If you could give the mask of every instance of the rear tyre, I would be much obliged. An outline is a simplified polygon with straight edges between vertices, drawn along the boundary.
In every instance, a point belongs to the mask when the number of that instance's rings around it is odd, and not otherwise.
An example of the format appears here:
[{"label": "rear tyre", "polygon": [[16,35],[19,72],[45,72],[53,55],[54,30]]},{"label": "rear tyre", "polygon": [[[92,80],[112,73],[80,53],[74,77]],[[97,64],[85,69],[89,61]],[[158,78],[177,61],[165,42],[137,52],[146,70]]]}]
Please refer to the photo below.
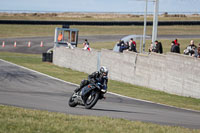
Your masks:
[{"label": "rear tyre", "polygon": [[68,104],[70,107],[74,107],[78,105],[78,103],[76,103],[74,99],[77,97],[74,97],[74,93],[73,93],[68,102]]},{"label": "rear tyre", "polygon": [[97,102],[99,98],[100,94],[99,92],[94,92],[92,91],[87,97],[85,101],[85,108],[87,109],[91,109]]}]

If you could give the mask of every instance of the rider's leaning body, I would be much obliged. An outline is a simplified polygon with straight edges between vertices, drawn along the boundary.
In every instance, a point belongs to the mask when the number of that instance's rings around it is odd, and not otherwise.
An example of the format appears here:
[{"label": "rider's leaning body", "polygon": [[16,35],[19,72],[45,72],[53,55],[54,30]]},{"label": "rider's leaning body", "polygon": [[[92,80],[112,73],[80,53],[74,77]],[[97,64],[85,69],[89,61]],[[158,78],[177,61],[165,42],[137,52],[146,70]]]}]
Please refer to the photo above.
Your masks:
[{"label": "rider's leaning body", "polygon": [[95,83],[100,83],[102,85],[102,89],[106,90],[107,92],[107,87],[108,79],[107,74],[108,76],[108,69],[106,67],[102,66],[99,71],[96,71],[94,72],[88,76],[88,80],[83,80],[78,88],[75,89],[75,93],[79,92],[82,88],[92,82]]}]

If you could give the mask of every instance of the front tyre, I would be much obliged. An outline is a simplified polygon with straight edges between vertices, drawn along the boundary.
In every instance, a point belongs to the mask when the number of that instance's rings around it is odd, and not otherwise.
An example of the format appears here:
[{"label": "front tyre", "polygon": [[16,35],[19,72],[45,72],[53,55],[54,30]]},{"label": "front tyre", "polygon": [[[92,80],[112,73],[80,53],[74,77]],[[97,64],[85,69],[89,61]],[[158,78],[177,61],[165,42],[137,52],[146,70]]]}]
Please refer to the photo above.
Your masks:
[{"label": "front tyre", "polygon": [[78,106],[76,105],[79,103],[75,102],[75,98],[77,98],[73,95],[75,94],[73,93],[68,102],[68,105],[71,107],[73,107]]},{"label": "front tyre", "polygon": [[97,102],[99,98],[100,94],[101,93],[97,92],[92,91],[87,97],[85,101],[85,108],[87,109],[91,109]]}]

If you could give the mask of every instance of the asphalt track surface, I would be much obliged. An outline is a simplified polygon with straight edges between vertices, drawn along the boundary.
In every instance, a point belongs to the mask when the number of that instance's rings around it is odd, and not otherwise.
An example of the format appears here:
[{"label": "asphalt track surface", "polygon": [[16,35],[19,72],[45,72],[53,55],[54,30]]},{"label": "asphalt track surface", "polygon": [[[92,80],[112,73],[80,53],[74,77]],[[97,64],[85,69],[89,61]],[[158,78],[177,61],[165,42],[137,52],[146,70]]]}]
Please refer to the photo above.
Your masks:
[{"label": "asphalt track surface", "polygon": [[200,112],[198,112],[187,110],[175,108],[157,104],[152,103],[129,98],[119,96],[109,93],[106,94],[107,99],[103,100],[99,100],[97,104],[90,110],[85,109],[83,106],[79,106],[72,108],[68,106],[68,100],[73,91],[76,87],[76,85],[68,83],[28,69],[0,60],[0,104],[9,105],[26,108],[42,110],[47,110],[53,112],[59,112],[69,114],[79,115],[102,116],[106,116],[114,118],[121,118],[136,121],[150,122],[163,125],[183,126],[183,127],[199,129],[200,127]]},{"label": "asphalt track surface", "polygon": [[[50,37],[30,37],[12,38],[0,38],[0,45],[2,45],[2,42],[5,41],[5,46],[4,48],[0,47],[0,51],[5,51],[23,53],[41,54],[54,46],[54,37],[52,36],[48,36]],[[92,36],[79,36],[78,43],[81,44],[83,43],[84,39],[88,39],[90,43],[91,44],[95,42],[116,42],[123,37],[127,35],[94,35]],[[187,38],[191,39],[196,38],[200,38],[200,35],[160,35],[159,37],[158,35],[158,40],[163,39],[167,39],[172,40],[176,38]],[[17,42],[17,47],[14,48],[13,46],[15,41]],[[31,43],[31,47],[27,47],[29,40]],[[44,47],[40,47],[41,41],[43,41]]]}]

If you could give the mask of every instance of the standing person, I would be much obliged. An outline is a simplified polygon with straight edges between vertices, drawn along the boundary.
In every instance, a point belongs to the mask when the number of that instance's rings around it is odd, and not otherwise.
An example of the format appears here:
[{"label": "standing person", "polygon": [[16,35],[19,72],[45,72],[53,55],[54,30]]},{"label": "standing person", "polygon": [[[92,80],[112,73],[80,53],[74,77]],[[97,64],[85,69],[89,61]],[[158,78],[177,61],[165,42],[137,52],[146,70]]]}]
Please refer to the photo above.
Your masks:
[{"label": "standing person", "polygon": [[137,52],[136,47],[136,43],[133,39],[132,37],[129,42],[129,51]]},{"label": "standing person", "polygon": [[171,43],[171,52],[178,53],[180,53],[180,49],[179,45],[177,45],[173,40]]},{"label": "standing person", "polygon": [[58,36],[58,40],[59,42],[62,41],[63,37],[63,35],[61,31],[60,34]]},{"label": "standing person", "polygon": [[162,43],[157,41],[157,39],[155,42],[156,46],[154,50],[153,48],[153,52],[159,53],[162,54],[163,52]]},{"label": "standing person", "polygon": [[91,49],[89,45],[89,43],[87,39],[85,39],[85,42],[83,44],[84,48],[82,49],[86,50],[91,51]]}]

